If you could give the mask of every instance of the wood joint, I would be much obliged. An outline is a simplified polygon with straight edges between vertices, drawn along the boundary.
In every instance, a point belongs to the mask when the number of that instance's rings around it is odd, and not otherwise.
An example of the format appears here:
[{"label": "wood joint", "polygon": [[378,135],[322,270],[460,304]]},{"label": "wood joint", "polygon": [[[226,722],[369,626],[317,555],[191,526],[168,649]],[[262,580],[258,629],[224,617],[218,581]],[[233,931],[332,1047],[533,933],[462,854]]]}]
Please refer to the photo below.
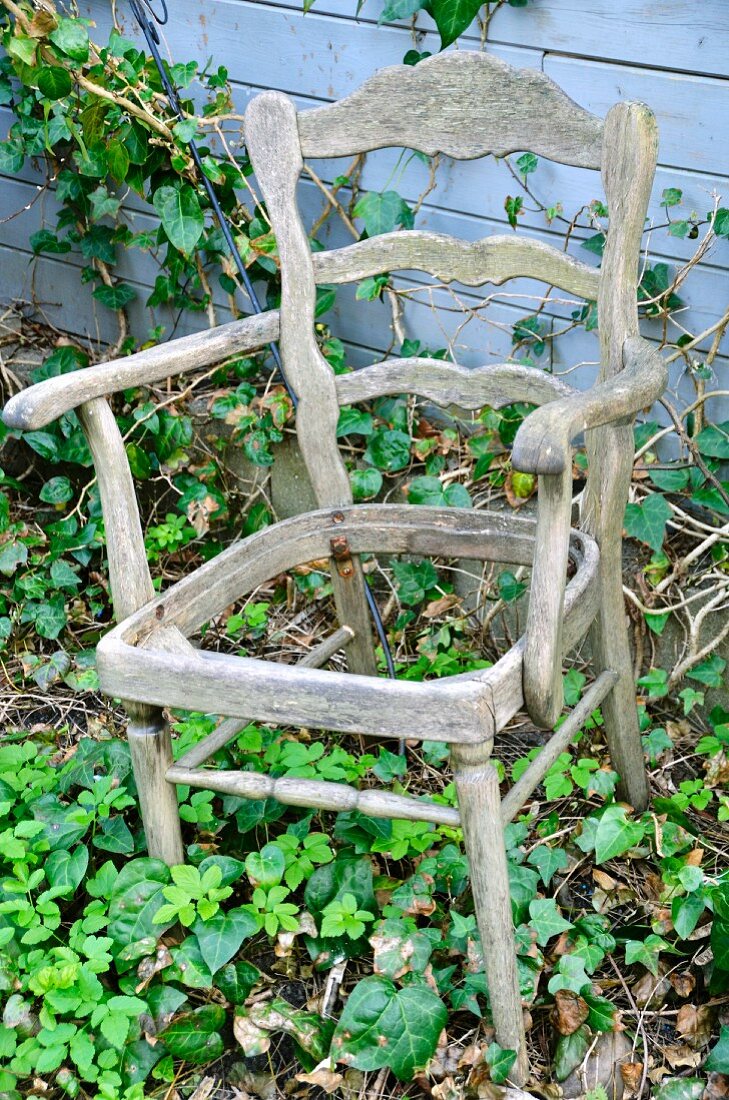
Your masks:
[{"label": "wood joint", "polygon": [[354,568],[349,543],[347,537],[343,535],[332,537],[330,543],[331,554],[336,566],[339,576],[346,579],[352,577],[354,573]]}]

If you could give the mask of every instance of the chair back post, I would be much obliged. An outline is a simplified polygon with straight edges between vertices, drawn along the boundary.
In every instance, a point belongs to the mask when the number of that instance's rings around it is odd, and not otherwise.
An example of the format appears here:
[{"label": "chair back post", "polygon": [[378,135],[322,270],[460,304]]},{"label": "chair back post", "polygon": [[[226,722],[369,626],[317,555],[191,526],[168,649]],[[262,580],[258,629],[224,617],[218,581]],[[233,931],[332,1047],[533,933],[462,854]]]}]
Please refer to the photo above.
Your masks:
[{"label": "chair back post", "polygon": [[[336,432],[339,410],[333,372],[317,346],[314,329],[316,288],[311,248],[297,208],[296,189],[303,166],[297,123],[297,112],[291,100],[281,93],[266,92],[253,99],[246,113],[246,138],[253,166],[275,231],[281,263],[280,346],[288,381],[298,399],[296,426],[298,442],[319,506],[337,508],[352,504],[350,481],[337,444]],[[363,575],[359,560],[348,555],[344,566],[341,551],[330,558],[330,569],[339,622],[352,628],[354,635],[346,650],[349,670],[366,676],[378,674]]]},{"label": "chair back post", "polygon": [[[648,789],[637,719],[632,662],[625,620],[625,606],[622,588],[622,541],[623,519],[631,479],[634,449],[632,419],[598,428],[587,433],[588,475],[582,506],[582,522],[585,530],[597,540],[601,554],[599,611],[590,634],[593,660],[597,669],[614,669],[620,680],[602,704],[612,764],[621,777],[619,791],[638,810],[646,808]],[[625,339],[638,334],[637,292],[642,235],[656,165],[657,131],[654,115],[644,103],[616,103],[606,118],[602,174],[610,220],[601,271],[598,299],[598,319],[601,349],[600,382],[611,378],[622,370]]]}]

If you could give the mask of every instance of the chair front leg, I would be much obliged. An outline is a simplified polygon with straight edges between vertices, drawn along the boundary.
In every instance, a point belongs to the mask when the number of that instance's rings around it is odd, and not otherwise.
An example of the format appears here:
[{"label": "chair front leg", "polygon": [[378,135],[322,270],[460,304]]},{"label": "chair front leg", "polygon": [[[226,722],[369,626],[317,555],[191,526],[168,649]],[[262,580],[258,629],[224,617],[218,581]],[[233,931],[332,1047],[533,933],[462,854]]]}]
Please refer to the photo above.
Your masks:
[{"label": "chair front leg", "polygon": [[507,863],[501,819],[501,803],[497,773],[490,759],[490,743],[468,744],[452,744],[450,748],[466,849],[470,866],[470,877],[488,984],[491,1010],[497,1041],[503,1048],[517,1051],[517,1058],[510,1076],[511,1081],[520,1087],[529,1074],[513,924]]},{"label": "chair front leg", "polygon": [[158,709],[130,704],[127,734],[149,856],[163,860],[170,867],[186,862],[181,832],[176,786],[166,779],[166,774],[173,761],[169,726]]}]

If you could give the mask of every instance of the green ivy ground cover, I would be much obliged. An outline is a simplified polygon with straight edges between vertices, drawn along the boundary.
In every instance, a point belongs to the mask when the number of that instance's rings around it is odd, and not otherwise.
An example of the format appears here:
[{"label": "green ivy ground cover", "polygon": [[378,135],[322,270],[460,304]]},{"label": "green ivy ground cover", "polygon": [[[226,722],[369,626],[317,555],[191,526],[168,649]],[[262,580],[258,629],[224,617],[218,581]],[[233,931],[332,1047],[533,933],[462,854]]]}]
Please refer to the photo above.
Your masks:
[{"label": "green ivy ground cover", "polygon": [[[84,437],[72,412],[42,431],[4,434],[0,504],[0,641],[8,702],[0,753],[0,1098],[48,1093],[124,1100],[191,1093],[204,1075],[262,1096],[273,1078],[285,1094],[309,1096],[316,1087],[355,1096],[384,1069],[390,1094],[489,1097],[509,1073],[514,1055],[495,1044],[460,831],[424,824],[319,814],[180,788],[187,863],[171,870],[146,854],[120,712],[98,697],[92,648],[111,620],[102,519]],[[716,382],[713,363],[726,316],[706,334],[686,334],[668,347],[695,382],[696,400],[674,411],[678,459],[660,461],[658,422],[637,426],[635,482],[624,525],[636,568],[626,580],[639,645],[637,695],[655,799],[643,816],[618,803],[598,713],[550,771],[534,803],[507,831],[513,909],[532,1063],[540,1083],[568,1079],[601,1036],[624,1031],[632,1056],[624,1081],[636,1088],[644,1077],[657,1100],[723,1096],[729,1072],[729,888],[726,835],[729,716],[714,696],[727,667],[718,649],[727,581],[727,426],[703,415]],[[160,273],[147,304],[215,315],[211,286],[233,296],[238,288],[185,147],[194,134],[252,273],[276,303],[278,255],[263,212],[246,199],[246,156],[225,157],[210,136],[223,118],[237,127],[225,71],[181,60],[170,69],[190,117],[177,123],[165,109],[156,73],[138,45],[116,32],[100,47],[78,17],[5,0],[0,100],[16,118],[0,150],[0,169],[15,174],[27,159],[46,160],[62,209],[56,224],[32,236],[34,253],[80,257],[97,302],[118,316],[118,354],[165,333],[131,334],[126,311],[138,292],[115,273],[121,249],[137,249],[157,259]],[[223,441],[201,434],[189,400],[194,395],[255,466],[268,467],[293,418],[289,400],[264,359],[240,358],[219,365],[203,379],[119,394],[114,406],[140,492],[149,562],[165,584],[273,518],[265,495],[250,498],[235,486]],[[412,504],[522,507],[535,492],[534,480],[510,470],[509,447],[528,407],[519,405],[443,426],[401,396],[342,412],[339,431],[356,501],[402,493]],[[505,568],[488,577],[478,614],[462,599],[452,562],[368,562],[402,678],[419,679],[480,668],[495,656],[494,633],[509,631],[529,576]],[[249,726],[216,760],[226,767],[386,787],[455,803],[443,746],[425,743],[403,758],[384,746],[368,751],[306,731]],[[207,627],[206,644],[240,653],[291,654],[288,622],[300,615],[309,645],[331,615],[329,582],[316,563],[266,586]],[[390,184],[381,192],[361,191],[355,171],[334,181],[332,191],[357,235],[415,225],[419,209]],[[42,348],[32,381],[85,367],[98,352],[24,322],[15,340],[17,357]],[[549,226],[572,225],[557,199],[539,202],[539,160],[527,153],[514,161],[505,212],[513,228],[535,202]],[[681,191],[665,189],[666,233],[691,239],[703,233],[726,249],[729,212],[719,203],[709,212],[683,211]],[[682,308],[673,270],[648,260],[640,291],[642,313],[661,322]],[[542,370],[553,335],[539,309],[513,325],[513,358]],[[479,12],[486,25],[501,5],[429,3],[444,45],[456,39]],[[541,747],[530,729],[509,733],[496,748],[505,791]],[[149,202],[160,223],[155,233],[133,233],[124,217],[121,183]],[[610,212],[588,195],[581,217],[588,251],[600,257]],[[176,714],[175,750],[178,755],[215,726],[214,715]],[[397,303],[398,287],[386,272],[359,284],[357,298]],[[655,662],[656,642],[678,622],[687,638],[675,662]],[[344,346],[321,320],[317,339],[336,373],[348,369]],[[578,701],[587,678],[579,662],[564,675],[567,706]],[[584,303],[568,326],[596,329],[596,304]],[[449,352],[403,338],[398,351],[449,358]],[[408,18],[423,4],[384,4],[383,19]],[[321,319],[335,300],[334,287],[318,289]],[[574,473],[578,486],[587,460],[577,452]]]}]

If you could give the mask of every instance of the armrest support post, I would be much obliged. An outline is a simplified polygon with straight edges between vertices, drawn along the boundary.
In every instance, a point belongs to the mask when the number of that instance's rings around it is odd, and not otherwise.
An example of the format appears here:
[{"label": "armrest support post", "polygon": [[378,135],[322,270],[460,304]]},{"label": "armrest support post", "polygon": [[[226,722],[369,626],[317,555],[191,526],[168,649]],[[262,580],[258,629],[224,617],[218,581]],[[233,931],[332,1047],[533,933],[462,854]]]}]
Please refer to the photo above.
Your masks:
[{"label": "armrest support post", "polygon": [[562,630],[572,506],[572,470],[570,462],[561,473],[546,475],[539,477],[537,525],[530,597],[528,607],[523,668],[523,690],[528,713],[537,726],[552,730],[563,708],[562,659]]},{"label": "armrest support post", "polygon": [[111,591],[115,617],[118,622],[135,612],[155,595],[148,567],[139,511],[130,468],[121,434],[111,409],[105,398],[96,398],[81,405],[78,412],[93,457],[101,501],[105,529]]}]

